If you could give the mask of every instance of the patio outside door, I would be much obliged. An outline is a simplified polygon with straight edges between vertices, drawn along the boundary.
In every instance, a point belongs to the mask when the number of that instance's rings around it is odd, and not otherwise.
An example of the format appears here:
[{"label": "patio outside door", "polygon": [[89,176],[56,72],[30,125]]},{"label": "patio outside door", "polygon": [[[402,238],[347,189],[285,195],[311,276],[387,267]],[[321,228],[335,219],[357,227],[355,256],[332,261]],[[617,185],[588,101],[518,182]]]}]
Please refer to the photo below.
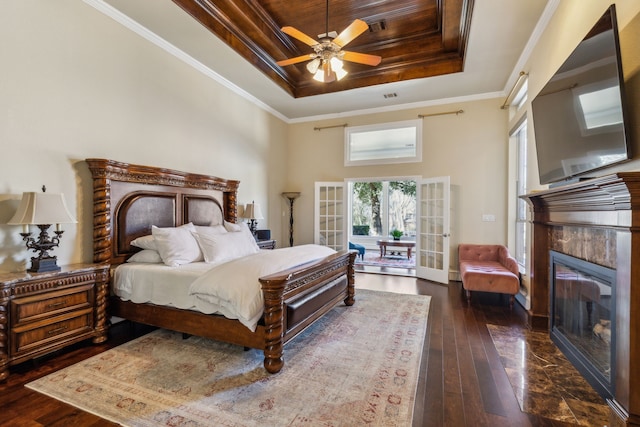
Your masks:
[{"label": "patio outside door", "polygon": [[421,278],[432,281],[447,284],[449,280],[449,266],[450,250],[449,246],[450,228],[450,176],[425,179],[418,181],[417,196],[417,213],[419,219],[417,223],[416,256],[416,275]]}]

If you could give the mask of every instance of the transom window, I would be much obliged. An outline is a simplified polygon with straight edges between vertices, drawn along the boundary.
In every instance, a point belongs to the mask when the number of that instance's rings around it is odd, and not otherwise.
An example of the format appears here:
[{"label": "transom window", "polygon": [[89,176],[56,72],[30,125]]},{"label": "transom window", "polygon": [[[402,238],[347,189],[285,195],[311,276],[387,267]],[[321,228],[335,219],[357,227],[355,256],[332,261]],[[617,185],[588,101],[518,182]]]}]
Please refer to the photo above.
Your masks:
[{"label": "transom window", "polygon": [[361,126],[345,127],[345,166],[368,165],[395,163],[418,162],[422,161],[422,122],[418,120],[405,121]]}]

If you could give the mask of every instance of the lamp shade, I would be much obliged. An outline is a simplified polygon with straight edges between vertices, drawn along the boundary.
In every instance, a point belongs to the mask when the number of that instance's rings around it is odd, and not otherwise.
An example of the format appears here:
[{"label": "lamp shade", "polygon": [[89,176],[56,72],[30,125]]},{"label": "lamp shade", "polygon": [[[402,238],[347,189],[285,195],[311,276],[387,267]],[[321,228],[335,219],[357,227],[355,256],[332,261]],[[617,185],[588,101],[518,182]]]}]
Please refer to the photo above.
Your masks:
[{"label": "lamp shade", "polygon": [[243,217],[245,218],[252,219],[262,219],[264,218],[261,211],[260,206],[260,205],[253,202],[245,205]]},{"label": "lamp shade", "polygon": [[299,197],[301,193],[299,192],[284,192],[283,191],[282,196],[288,199],[295,199]]},{"label": "lamp shade", "polygon": [[320,66],[321,65],[321,61],[320,58],[316,58],[310,62],[306,65],[307,70],[312,74],[315,74]]},{"label": "lamp shade", "polygon": [[69,212],[64,199],[63,194],[31,192],[24,192],[21,202],[14,216],[9,220],[8,224],[13,225],[27,225],[31,224],[38,225],[68,223],[75,223],[77,222]]}]

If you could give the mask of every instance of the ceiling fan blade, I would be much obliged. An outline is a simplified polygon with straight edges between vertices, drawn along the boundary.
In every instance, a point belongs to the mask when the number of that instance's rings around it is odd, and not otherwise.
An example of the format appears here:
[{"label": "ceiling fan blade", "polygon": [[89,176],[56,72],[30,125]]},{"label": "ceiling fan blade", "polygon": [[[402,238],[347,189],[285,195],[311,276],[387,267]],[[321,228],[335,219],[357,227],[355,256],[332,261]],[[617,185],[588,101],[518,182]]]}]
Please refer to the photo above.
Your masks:
[{"label": "ceiling fan blade", "polygon": [[312,47],[319,44],[319,42],[293,27],[289,26],[281,27],[281,31],[290,36],[295,38],[304,43]]},{"label": "ceiling fan blade", "polygon": [[368,65],[372,66],[376,66],[380,63],[382,58],[380,56],[360,53],[347,51],[342,51],[342,59],[346,61],[354,62]]},{"label": "ceiling fan blade", "polygon": [[307,54],[305,55],[304,55],[288,59],[279,61],[278,60],[277,65],[281,66],[285,66],[302,62],[316,58],[316,54]]},{"label": "ceiling fan blade", "polygon": [[361,34],[368,29],[368,24],[360,19],[356,19],[334,39],[333,38],[332,42],[341,47],[345,46],[348,43],[357,37]]}]

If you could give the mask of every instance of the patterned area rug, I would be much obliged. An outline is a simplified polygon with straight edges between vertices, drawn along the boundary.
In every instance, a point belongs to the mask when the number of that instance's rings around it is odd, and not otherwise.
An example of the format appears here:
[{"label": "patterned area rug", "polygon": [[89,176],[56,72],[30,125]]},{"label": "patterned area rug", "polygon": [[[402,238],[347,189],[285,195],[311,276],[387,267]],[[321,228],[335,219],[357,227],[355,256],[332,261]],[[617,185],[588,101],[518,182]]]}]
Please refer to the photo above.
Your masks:
[{"label": "patterned area rug", "polygon": [[387,255],[380,257],[380,252],[367,250],[364,255],[364,259],[362,259],[358,256],[355,263],[357,265],[377,266],[399,268],[411,268],[415,269],[416,265],[416,261],[413,252],[410,259],[407,259],[406,252],[402,252],[398,255],[391,255],[391,250],[387,251]]},{"label": "patterned area rug", "polygon": [[516,330],[505,326],[487,325],[490,334],[522,411],[561,421],[584,426],[608,426],[609,409],[605,402],[579,373],[550,339],[548,333],[528,330]]},{"label": "patterned area rug", "polygon": [[405,295],[357,289],[355,306],[339,305],[285,347],[285,366],[279,374],[269,375],[263,367],[263,353],[256,350],[244,351],[239,347],[197,337],[182,340],[181,334],[159,330],[28,384],[30,388],[125,426],[307,426],[410,426],[411,422],[430,300],[428,296]]}]

